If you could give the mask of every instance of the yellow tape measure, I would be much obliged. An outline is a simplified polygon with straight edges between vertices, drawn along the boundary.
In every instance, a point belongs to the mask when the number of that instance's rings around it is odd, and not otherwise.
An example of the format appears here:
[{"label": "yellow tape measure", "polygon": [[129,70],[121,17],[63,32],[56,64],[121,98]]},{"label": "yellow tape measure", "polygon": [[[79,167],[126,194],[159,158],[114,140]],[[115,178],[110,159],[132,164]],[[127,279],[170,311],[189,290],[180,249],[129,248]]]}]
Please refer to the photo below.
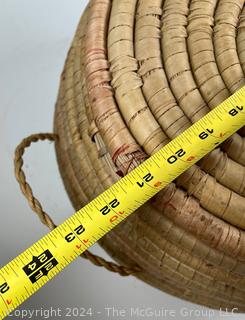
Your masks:
[{"label": "yellow tape measure", "polygon": [[60,225],[5,266],[0,271],[0,319],[4,318],[82,253],[113,228],[168,184],[239,129],[245,125],[245,86],[188,129],[112,186]]}]

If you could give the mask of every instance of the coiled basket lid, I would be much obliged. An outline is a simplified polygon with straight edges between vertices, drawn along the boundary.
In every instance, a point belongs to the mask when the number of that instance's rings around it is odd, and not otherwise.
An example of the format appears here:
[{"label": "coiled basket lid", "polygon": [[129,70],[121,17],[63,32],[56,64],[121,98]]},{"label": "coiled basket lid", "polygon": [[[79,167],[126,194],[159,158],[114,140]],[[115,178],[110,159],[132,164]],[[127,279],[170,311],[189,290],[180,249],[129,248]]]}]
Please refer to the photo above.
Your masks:
[{"label": "coiled basket lid", "polygon": [[[80,22],[67,58],[61,81],[54,119],[54,131],[59,137],[56,147],[58,163],[65,186],[74,207],[78,209],[86,204],[202,117],[245,84],[245,12],[243,0],[164,0],[91,0]],[[238,308],[241,312],[245,311],[245,131],[241,130],[172,183],[111,232],[104,236],[100,243],[115,260],[127,267],[140,269],[135,276],[168,293],[193,302],[215,308]]]}]

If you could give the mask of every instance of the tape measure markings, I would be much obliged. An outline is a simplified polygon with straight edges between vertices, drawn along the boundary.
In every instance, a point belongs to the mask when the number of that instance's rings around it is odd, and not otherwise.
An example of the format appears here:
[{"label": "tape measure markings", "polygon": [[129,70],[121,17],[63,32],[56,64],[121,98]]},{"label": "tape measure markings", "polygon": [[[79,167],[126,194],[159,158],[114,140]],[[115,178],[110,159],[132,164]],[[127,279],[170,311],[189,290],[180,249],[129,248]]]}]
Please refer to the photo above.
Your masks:
[{"label": "tape measure markings", "polygon": [[160,150],[146,160],[142,164],[122,178],[56,228],[30,247],[0,270],[0,275],[3,280],[0,284],[0,318],[2,319],[63,269],[82,253],[123,220],[182,173],[225,140],[233,133],[245,124],[245,114],[244,110],[245,98],[245,86],[225,101]]}]

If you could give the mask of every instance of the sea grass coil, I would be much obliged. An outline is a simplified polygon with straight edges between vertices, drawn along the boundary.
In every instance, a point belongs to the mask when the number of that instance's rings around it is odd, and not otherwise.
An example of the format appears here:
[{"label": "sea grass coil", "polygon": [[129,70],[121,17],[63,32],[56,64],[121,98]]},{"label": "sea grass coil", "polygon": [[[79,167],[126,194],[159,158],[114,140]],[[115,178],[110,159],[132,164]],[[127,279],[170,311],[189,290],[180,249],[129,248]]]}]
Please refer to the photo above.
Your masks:
[{"label": "sea grass coil", "polygon": [[[66,189],[75,209],[81,208],[202,117],[245,84],[245,9],[243,0],[150,0],[91,0],[81,19],[69,52],[62,75],[55,113],[54,131],[60,139],[56,143],[56,150],[59,167]],[[242,129],[173,182],[98,242],[117,262],[132,268],[139,267],[136,277],[168,293],[193,302],[214,308],[238,308],[240,312],[245,312],[245,133]]]}]

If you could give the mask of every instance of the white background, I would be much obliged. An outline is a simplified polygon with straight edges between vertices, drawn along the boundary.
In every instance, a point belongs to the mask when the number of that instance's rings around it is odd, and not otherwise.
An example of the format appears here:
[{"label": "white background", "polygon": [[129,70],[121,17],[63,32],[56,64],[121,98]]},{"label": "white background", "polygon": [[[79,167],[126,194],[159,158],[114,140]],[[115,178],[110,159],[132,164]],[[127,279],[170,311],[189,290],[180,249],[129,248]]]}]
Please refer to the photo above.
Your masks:
[{"label": "white background", "polygon": [[[13,157],[15,146],[26,136],[32,133],[52,131],[53,115],[61,71],[79,19],[87,1],[77,0],[0,0],[0,39],[1,43],[0,58],[0,162],[0,199],[1,203],[0,238],[0,266],[4,265],[48,232],[47,228],[41,224],[24,199],[14,178]],[[126,319],[130,319],[130,307],[176,310],[176,319],[181,319],[180,312],[183,307],[192,310],[208,310],[170,296],[132,277],[122,278],[79,258],[64,271],[21,306],[20,310],[43,310],[52,308],[61,308],[63,316],[56,319],[66,319],[65,314],[66,308],[79,307],[92,308],[94,315],[82,319],[123,319],[123,317],[116,317],[108,316],[104,308],[108,307],[123,308],[127,314]],[[44,207],[54,218],[55,222],[60,223],[73,213],[73,209],[64,190],[57,166],[53,146],[49,143],[40,143],[30,148],[25,157],[25,170],[34,190]],[[182,316],[183,319],[245,319],[245,315],[221,317],[218,312],[213,316]],[[109,258],[96,244],[91,250]],[[40,313],[35,319],[43,319]],[[169,315],[160,319],[172,319]],[[71,319],[77,319],[74,315]],[[144,317],[150,319],[155,317]]]}]

